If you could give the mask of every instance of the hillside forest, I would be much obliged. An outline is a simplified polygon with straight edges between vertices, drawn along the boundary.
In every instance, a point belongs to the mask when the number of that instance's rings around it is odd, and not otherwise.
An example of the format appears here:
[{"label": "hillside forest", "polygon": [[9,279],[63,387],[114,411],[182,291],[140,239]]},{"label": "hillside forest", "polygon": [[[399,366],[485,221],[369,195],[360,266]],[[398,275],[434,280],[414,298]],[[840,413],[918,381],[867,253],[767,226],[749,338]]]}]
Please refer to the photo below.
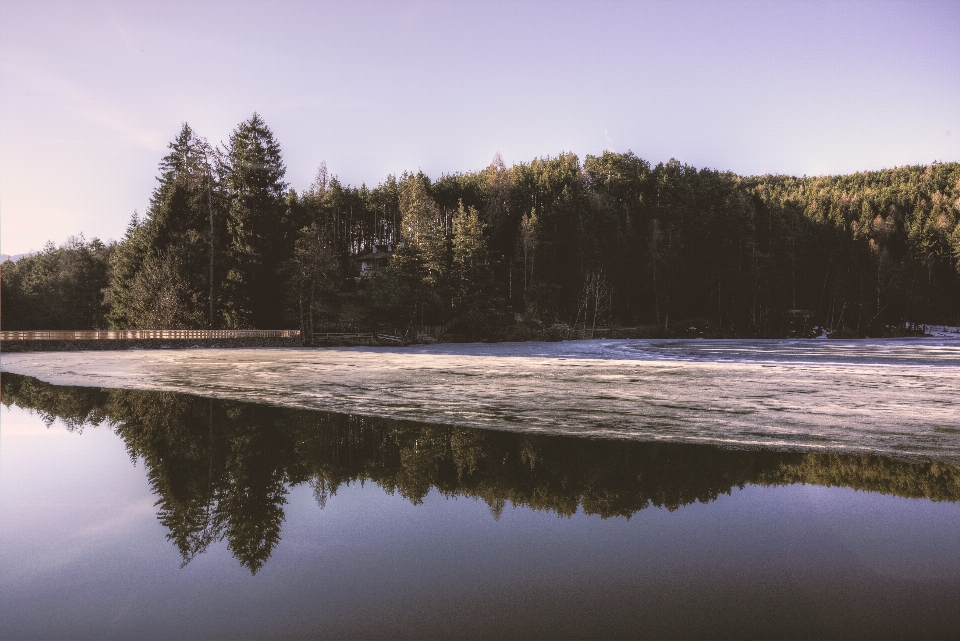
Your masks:
[{"label": "hillside forest", "polygon": [[630,152],[579,157],[569,152],[507,167],[498,155],[486,169],[431,178],[420,172],[386,176],[376,187],[343,185],[322,163],[313,184],[301,192],[287,185],[281,147],[262,118],[255,114],[215,148],[185,124],[159,165],[158,183],[142,216],[135,212],[121,241],[108,243],[78,237],[2,266],[2,329],[300,328],[307,343],[316,332],[369,331],[415,339],[443,336],[467,341],[579,335],[716,336],[889,335],[923,323],[959,324],[960,305],[960,163],[937,163],[836,176],[749,176],[688,166],[674,160],[654,166]]}]

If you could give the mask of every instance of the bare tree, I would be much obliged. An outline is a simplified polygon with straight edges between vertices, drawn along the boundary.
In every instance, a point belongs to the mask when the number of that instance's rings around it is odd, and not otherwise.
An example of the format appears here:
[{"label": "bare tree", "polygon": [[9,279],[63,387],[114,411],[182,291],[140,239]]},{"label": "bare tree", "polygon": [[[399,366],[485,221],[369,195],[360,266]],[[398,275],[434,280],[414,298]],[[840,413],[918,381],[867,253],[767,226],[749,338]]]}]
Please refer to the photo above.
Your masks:
[{"label": "bare tree", "polygon": [[585,274],[583,286],[578,301],[578,311],[574,326],[575,331],[579,326],[586,335],[589,331],[589,337],[593,339],[598,324],[602,325],[608,321],[611,308],[610,301],[610,293],[605,274],[602,269],[589,271]]},{"label": "bare tree", "polygon": [[321,197],[326,192],[329,181],[329,175],[327,166],[325,161],[321,161],[320,165],[313,183],[311,186],[312,193]]}]

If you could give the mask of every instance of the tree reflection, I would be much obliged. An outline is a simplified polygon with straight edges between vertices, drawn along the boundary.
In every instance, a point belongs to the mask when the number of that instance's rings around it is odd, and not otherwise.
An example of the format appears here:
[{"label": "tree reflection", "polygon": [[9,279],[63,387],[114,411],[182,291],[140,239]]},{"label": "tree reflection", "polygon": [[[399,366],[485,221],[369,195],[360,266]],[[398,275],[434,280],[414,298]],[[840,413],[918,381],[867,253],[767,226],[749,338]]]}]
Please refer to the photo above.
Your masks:
[{"label": "tree reflection", "polygon": [[960,501],[960,469],[942,462],[909,462],[874,456],[725,449],[706,445],[590,439],[472,429],[215,400],[174,393],[53,386],[28,377],[3,374],[2,403],[35,410],[49,424],[60,418],[70,430],[107,421],[123,440],[132,459],[144,461],[159,510],[158,515],[185,564],[216,542],[225,540],[236,560],[256,574],[279,542],[288,488],[309,482],[320,508],[345,484],[370,480],[418,505],[432,489],[448,496],[470,496],[485,501],[496,519],[508,504],[570,516],[577,512],[628,518],[651,505],[672,510],[696,502],[708,502],[747,484],[774,485],[801,483],[844,487],[940,501]]}]

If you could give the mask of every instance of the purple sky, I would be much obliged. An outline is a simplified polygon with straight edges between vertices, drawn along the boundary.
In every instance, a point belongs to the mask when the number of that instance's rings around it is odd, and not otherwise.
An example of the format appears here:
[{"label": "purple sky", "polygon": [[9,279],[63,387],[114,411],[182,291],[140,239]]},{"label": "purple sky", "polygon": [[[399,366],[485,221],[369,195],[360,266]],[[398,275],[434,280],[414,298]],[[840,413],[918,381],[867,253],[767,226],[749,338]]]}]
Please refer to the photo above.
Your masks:
[{"label": "purple sky", "polygon": [[581,155],[630,150],[654,163],[670,159],[742,173],[836,174],[960,157],[960,2],[844,3],[783,2],[599,3],[253,3],[86,3],[0,3],[0,252],[22,253],[79,232],[105,239],[121,237],[133,210],[145,211],[165,149],[185,120],[214,143],[225,140],[236,124],[258,111],[272,128],[283,149],[292,188],[306,189],[322,159],[345,183],[374,185],[389,173],[421,169],[429,174],[480,169],[500,150],[507,165],[569,150]]}]

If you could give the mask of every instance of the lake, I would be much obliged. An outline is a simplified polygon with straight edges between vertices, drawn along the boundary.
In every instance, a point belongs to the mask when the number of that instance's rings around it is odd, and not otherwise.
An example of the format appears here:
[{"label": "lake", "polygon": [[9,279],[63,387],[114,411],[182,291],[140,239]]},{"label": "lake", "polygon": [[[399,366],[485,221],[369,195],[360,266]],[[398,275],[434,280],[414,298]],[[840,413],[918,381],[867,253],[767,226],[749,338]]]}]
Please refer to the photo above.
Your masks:
[{"label": "lake", "polygon": [[0,441],[0,638],[483,638],[738,637],[951,638],[960,634],[960,435],[955,404],[956,347],[930,340],[874,345],[853,341],[684,341],[445,346],[390,350],[167,350],[156,352],[3,355]]}]

